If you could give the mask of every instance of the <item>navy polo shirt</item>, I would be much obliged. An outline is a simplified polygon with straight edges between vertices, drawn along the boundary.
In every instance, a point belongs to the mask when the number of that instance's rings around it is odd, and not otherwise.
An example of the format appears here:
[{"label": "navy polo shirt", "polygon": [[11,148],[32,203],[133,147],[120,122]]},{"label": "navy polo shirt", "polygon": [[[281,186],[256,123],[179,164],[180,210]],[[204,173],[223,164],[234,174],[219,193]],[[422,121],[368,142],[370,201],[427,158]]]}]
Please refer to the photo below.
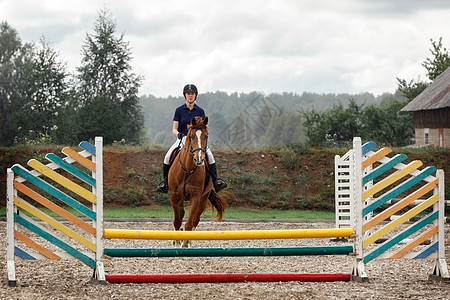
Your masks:
[{"label": "navy polo shirt", "polygon": [[187,104],[184,104],[176,108],[174,116],[173,121],[177,121],[179,122],[178,131],[184,134],[185,135],[187,135],[188,129],[187,130],[187,125],[191,123],[191,121],[194,117],[199,116],[203,118],[205,118],[205,113],[203,109],[195,104],[194,105],[193,109],[191,110],[185,105]]}]

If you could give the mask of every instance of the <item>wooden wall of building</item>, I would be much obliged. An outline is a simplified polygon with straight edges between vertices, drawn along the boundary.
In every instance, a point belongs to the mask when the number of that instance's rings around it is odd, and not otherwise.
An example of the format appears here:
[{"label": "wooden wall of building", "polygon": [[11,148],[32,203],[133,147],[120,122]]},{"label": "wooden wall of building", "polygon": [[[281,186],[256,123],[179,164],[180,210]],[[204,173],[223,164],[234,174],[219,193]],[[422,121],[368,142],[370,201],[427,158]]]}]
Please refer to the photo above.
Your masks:
[{"label": "wooden wall of building", "polygon": [[432,110],[426,110],[416,111],[413,113],[414,125],[414,129],[423,128],[450,128],[450,107],[440,109]]}]

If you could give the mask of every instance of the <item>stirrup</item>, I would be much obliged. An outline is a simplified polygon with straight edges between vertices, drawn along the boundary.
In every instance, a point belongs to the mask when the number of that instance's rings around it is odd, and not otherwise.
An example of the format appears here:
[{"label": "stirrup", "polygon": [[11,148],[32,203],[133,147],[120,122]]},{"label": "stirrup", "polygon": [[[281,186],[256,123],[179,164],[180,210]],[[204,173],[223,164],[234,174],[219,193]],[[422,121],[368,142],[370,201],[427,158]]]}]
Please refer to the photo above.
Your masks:
[{"label": "stirrup", "polygon": [[226,182],[222,179],[221,178],[217,178],[216,183],[216,187],[215,185],[216,191],[217,192],[218,192],[224,189],[228,186]]},{"label": "stirrup", "polygon": [[162,193],[166,194],[167,192],[168,194],[168,186],[164,181],[157,187],[156,191]]}]

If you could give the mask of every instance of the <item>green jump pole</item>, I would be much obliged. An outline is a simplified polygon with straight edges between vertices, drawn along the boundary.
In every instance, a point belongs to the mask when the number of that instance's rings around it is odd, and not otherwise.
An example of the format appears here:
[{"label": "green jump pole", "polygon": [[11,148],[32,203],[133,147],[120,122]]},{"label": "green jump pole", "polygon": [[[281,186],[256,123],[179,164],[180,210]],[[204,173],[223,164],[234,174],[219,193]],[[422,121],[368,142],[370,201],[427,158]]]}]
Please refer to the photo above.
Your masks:
[{"label": "green jump pole", "polygon": [[104,249],[104,254],[113,257],[207,257],[230,256],[293,256],[316,255],[346,255],[354,251],[352,246],[331,246],[329,247],[313,247],[269,248],[149,248],[137,249],[115,248],[110,248]]}]

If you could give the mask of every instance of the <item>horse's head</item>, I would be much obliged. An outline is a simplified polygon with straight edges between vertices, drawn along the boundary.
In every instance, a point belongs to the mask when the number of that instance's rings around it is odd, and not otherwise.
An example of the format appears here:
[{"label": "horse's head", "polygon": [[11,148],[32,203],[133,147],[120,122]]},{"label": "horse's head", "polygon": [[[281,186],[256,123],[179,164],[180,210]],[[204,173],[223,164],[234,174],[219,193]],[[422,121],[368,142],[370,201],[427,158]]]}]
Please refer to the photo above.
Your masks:
[{"label": "horse's head", "polygon": [[205,159],[208,136],[208,126],[207,128],[208,120],[208,116],[203,119],[200,117],[196,117],[192,119],[190,126],[189,124],[187,129],[189,129],[187,137],[189,151],[193,157],[194,163],[198,166],[203,165]]}]

